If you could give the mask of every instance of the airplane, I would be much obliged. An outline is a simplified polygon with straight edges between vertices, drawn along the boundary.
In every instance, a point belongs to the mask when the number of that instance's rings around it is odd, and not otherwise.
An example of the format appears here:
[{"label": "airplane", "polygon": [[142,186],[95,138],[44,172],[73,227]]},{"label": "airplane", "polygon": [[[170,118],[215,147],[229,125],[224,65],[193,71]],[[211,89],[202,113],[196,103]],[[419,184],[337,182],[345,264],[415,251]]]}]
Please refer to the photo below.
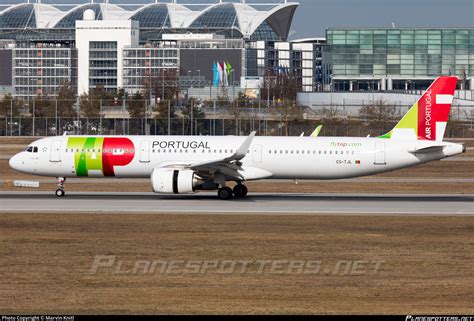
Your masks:
[{"label": "airplane", "polygon": [[[421,97],[390,132],[378,137],[257,137],[254,131],[247,137],[224,136],[220,137],[198,136],[59,136],[40,139],[32,143],[23,151],[13,156],[8,162],[11,167],[20,172],[42,176],[56,177],[58,181],[57,197],[65,196],[65,182],[67,178],[78,177],[149,178],[153,192],[161,194],[186,194],[206,190],[217,190],[218,198],[223,200],[244,199],[248,192],[245,182],[264,179],[333,180],[366,176],[414,166],[456,155],[465,152],[464,145],[443,141],[457,82],[457,77],[440,76],[436,79]],[[229,181],[237,183],[233,189],[228,186]]]}]

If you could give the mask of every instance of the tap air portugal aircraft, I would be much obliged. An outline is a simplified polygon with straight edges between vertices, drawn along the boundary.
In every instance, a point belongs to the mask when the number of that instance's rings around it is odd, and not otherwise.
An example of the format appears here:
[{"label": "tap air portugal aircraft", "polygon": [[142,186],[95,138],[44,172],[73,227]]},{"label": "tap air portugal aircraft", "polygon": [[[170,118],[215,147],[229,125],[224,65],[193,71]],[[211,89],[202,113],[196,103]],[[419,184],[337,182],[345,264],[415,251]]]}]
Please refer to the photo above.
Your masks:
[{"label": "tap air portugal aircraft", "polygon": [[[64,184],[67,177],[150,178],[153,192],[164,194],[185,194],[203,190],[218,190],[219,199],[245,198],[248,191],[244,182],[263,179],[309,179],[324,180],[343,179],[370,175],[409,167],[452,156],[465,152],[464,145],[442,141],[444,135],[457,82],[457,77],[438,77],[418,101],[389,133],[376,138],[340,137],[256,137],[254,131],[247,137],[167,136],[60,136],[44,138],[34,142],[23,151],[12,157],[8,163],[13,169],[25,173],[58,178],[57,196],[65,196]],[[226,186],[229,181],[238,183],[233,189]]]}]

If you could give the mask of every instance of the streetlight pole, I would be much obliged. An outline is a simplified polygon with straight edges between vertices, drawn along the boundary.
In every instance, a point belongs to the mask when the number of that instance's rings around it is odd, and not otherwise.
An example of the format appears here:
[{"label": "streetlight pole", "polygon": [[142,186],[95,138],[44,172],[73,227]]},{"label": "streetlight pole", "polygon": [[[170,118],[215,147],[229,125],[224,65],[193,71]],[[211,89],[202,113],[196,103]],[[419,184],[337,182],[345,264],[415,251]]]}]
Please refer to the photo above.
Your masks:
[{"label": "streetlight pole", "polygon": [[235,70],[233,69],[231,69],[232,80],[233,94],[233,100],[235,100],[235,84],[234,80],[235,82],[234,78]]},{"label": "streetlight pole", "polygon": [[193,130],[194,128],[192,127],[194,127],[193,124],[194,121],[193,116],[194,100],[191,100],[191,109],[190,113],[191,117],[191,125],[190,123],[191,135],[195,134],[193,132]]},{"label": "streetlight pole", "polygon": [[58,106],[57,99],[55,99],[55,122],[56,132],[56,136],[58,136]]},{"label": "streetlight pole", "polygon": [[35,136],[35,98],[33,97],[32,99],[33,103],[32,101],[33,107],[33,127],[32,125],[33,136]]},{"label": "streetlight pole", "polygon": [[10,101],[10,136],[13,136],[12,132],[13,116],[13,97]]},{"label": "streetlight pole", "polygon": [[165,84],[164,86],[165,78],[165,70],[166,69],[162,68],[162,101],[164,101],[165,95],[164,90],[165,92]]}]

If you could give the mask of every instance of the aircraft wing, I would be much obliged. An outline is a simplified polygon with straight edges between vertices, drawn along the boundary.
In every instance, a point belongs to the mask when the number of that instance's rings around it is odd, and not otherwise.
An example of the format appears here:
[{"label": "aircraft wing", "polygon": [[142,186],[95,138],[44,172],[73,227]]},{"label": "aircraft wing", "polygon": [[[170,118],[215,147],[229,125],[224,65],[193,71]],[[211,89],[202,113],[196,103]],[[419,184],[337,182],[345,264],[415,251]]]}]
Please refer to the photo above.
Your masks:
[{"label": "aircraft wing", "polygon": [[214,174],[219,172],[229,177],[237,179],[244,179],[240,172],[244,171],[242,165],[239,161],[243,159],[247,154],[253,140],[256,134],[254,130],[247,138],[244,142],[236,151],[232,156],[220,159],[206,161],[202,162],[190,163],[171,163],[161,164],[160,168],[161,167],[180,167],[184,168],[191,169],[199,173],[203,173]]}]

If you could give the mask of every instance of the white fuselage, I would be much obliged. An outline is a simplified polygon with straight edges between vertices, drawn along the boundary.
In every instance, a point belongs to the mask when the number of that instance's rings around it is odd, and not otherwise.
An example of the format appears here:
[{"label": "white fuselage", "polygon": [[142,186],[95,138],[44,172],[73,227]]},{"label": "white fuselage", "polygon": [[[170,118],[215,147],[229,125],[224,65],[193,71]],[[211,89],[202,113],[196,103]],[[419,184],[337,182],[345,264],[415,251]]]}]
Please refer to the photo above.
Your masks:
[{"label": "white fuselage", "polygon": [[[315,138],[306,137],[255,137],[247,154],[241,161],[243,168],[249,168],[248,177],[244,172],[245,181],[264,178],[281,179],[342,179],[370,175],[408,167],[452,156],[463,152],[463,145],[445,142],[372,138],[326,137]],[[71,144],[70,139],[115,139],[120,136],[57,136],[40,139],[29,145],[37,148],[37,152],[21,152],[10,159],[10,166],[19,171],[35,175],[57,177],[71,177],[84,176],[91,177],[114,176],[118,178],[149,178],[155,168],[175,164],[186,164],[225,158],[231,156],[242,144],[246,137],[173,136],[121,136],[132,142],[133,147],[115,145],[113,149],[108,150],[100,145],[84,146]],[[128,155],[127,165],[113,166],[113,175],[104,175],[101,152],[109,153],[112,157]],[[416,153],[416,150],[432,146],[445,146],[432,152]],[[257,173],[251,169],[261,170],[269,175]],[[82,168],[78,169],[78,163],[82,156]]]}]

